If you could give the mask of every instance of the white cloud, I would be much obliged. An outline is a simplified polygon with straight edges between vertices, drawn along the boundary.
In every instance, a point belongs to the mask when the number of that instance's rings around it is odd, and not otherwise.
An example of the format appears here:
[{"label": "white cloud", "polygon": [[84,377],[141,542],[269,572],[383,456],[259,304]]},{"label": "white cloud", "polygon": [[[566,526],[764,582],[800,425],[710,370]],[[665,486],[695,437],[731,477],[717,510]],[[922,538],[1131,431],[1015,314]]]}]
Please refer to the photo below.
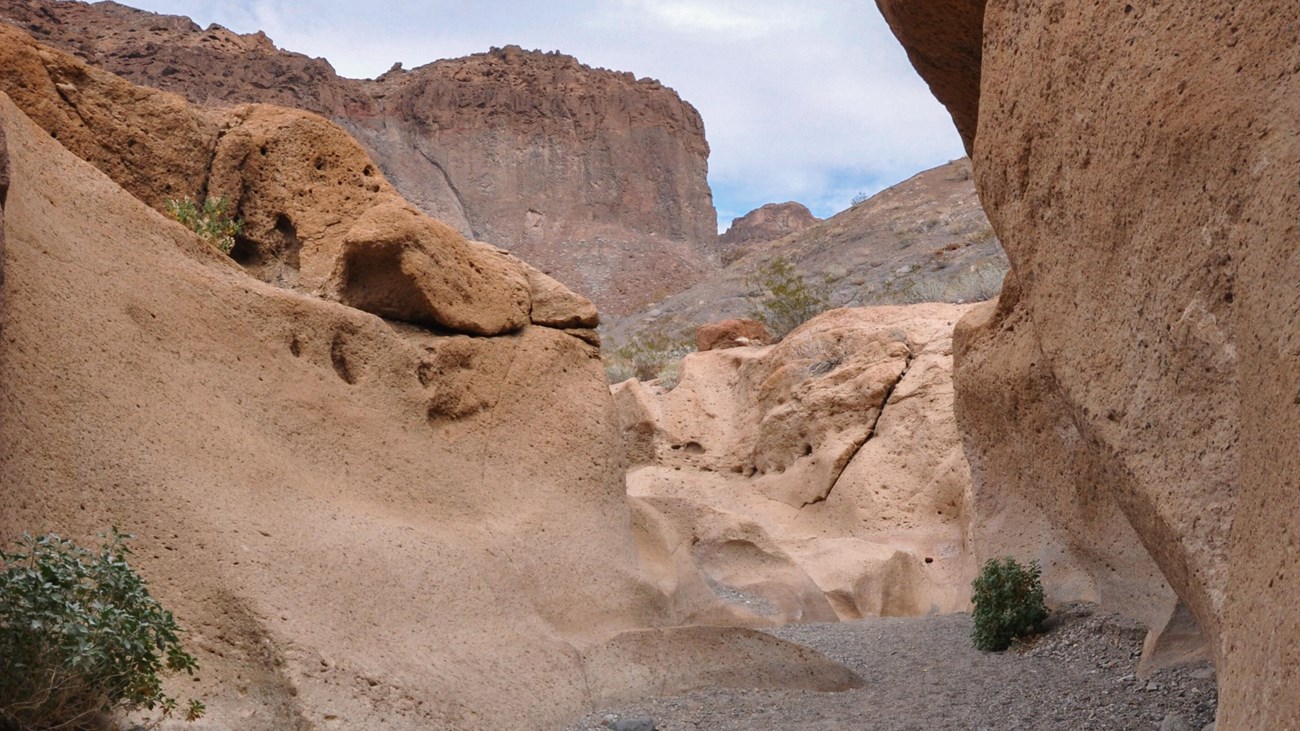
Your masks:
[{"label": "white cloud", "polygon": [[527,48],[563,51],[590,65],[627,71],[661,80],[702,112],[711,148],[710,175],[721,224],[769,201],[799,200],[824,217],[846,206],[855,193],[874,191],[963,154],[949,117],[909,66],[904,53],[871,3],[864,0],[821,0],[815,4],[792,0],[553,0],[544,4],[522,0],[436,0],[357,3],[352,0],[135,0],[145,9],[190,15],[203,26],[214,21],[243,33],[262,29],[283,48],[327,58],[343,76],[372,77],[400,60],[407,67],[514,43]]}]

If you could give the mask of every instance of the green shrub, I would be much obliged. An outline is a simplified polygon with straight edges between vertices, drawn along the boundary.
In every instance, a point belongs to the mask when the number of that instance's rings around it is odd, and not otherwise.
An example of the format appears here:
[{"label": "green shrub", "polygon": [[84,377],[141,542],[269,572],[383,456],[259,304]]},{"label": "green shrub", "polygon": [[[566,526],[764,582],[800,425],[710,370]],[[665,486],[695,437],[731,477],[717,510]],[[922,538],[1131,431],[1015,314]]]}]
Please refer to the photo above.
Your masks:
[{"label": "green shrub", "polygon": [[658,380],[665,389],[670,390],[676,386],[681,359],[695,350],[693,337],[684,332],[673,334],[658,329],[635,335],[627,344],[604,354],[605,367],[608,380],[612,385],[634,377],[642,381]]},{"label": "green shrub", "polygon": [[[197,660],[183,649],[174,617],[151,597],[141,577],[127,563],[129,537],[114,530],[97,553],[90,551],[56,535],[22,536],[14,553],[0,552],[0,728],[35,729],[80,728],[102,715],[116,711],[157,710],[167,717],[177,710],[177,701],[163,692],[159,675],[162,670],[195,672]],[[187,721],[197,719],[205,711],[202,702],[192,699],[183,711]]]},{"label": "green shrub", "polygon": [[1044,602],[1044,593],[1041,581],[1041,568],[1035,560],[1026,568],[1010,557],[1000,559],[989,559],[973,583],[974,594],[972,600],[974,604],[972,638],[975,648],[984,651],[1001,651],[1007,649],[1013,640],[1035,632],[1048,615]]},{"label": "green shrub", "polygon": [[780,339],[804,322],[827,310],[830,302],[830,284],[824,280],[820,285],[809,284],[785,257],[777,256],[757,269],[749,281],[750,287],[758,292],[751,299],[752,310],[750,316],[764,324],[775,338]]},{"label": "green shrub", "polygon": [[225,254],[229,255],[235,243],[235,237],[241,233],[243,223],[230,215],[228,201],[224,198],[207,198],[200,208],[191,198],[168,200],[165,204],[165,211],[167,215],[193,231],[203,240]]}]

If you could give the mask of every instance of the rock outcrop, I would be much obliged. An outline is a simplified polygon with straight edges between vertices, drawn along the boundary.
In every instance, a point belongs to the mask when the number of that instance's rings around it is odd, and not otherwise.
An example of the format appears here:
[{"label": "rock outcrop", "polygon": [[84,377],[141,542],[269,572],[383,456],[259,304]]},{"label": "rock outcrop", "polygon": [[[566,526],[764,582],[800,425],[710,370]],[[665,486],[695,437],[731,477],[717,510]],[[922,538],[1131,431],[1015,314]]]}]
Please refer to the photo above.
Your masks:
[{"label": "rock outcrop", "polygon": [[728,264],[742,256],[751,243],[774,241],[805,230],[823,219],[816,218],[803,204],[795,202],[767,204],[733,220],[727,231],[719,236],[718,247],[723,264]]},{"label": "rock outcrop", "polygon": [[1297,181],[1300,176],[1300,47],[1294,25],[1277,22],[1300,11],[1295,2],[1107,3],[976,3],[954,0],[901,3],[879,0],[902,42],[946,103],[968,137],[977,98],[978,124],[973,140],[976,185],[1013,267],[1001,300],[966,317],[956,335],[957,405],[977,495],[1019,503],[1057,530],[1057,545],[1080,558],[1102,599],[1142,615],[1161,605],[1164,626],[1175,592],[1205,633],[1219,669],[1219,729],[1300,727],[1300,658],[1292,638],[1300,635],[1300,573],[1293,570],[1299,540],[1296,439],[1300,435],[1299,384],[1300,261],[1295,256]]},{"label": "rock outcrop", "polygon": [[834,310],[810,321],[773,346],[735,348],[692,354],[682,362],[680,382],[669,392],[631,380],[613,387],[631,463],[627,488],[635,510],[649,514],[646,542],[658,546],[649,563],[659,575],[670,576],[683,567],[701,573],[714,591],[748,613],[751,623],[836,620],[872,615],[912,615],[966,608],[974,565],[967,544],[967,472],[952,412],[950,337],[953,325],[970,307],[935,305]]},{"label": "rock outcrop", "polygon": [[716,268],[716,214],[707,182],[707,145],[702,121],[695,109],[657,81],[589,67],[568,56],[506,48],[409,70],[395,69],[375,80],[341,79],[326,61],[279,50],[264,34],[238,35],[216,25],[204,30],[185,18],[152,14],[112,3],[51,2],[47,0],[0,1],[0,19],[28,30],[41,41],[68,49],[87,61],[140,84],[168,90],[205,105],[265,103],[302,108],[331,119],[351,132],[375,159],[387,179],[415,206],[466,235],[507,249],[614,314],[630,312],[656,294],[688,286]]},{"label": "rock outcrop", "polygon": [[763,323],[751,319],[735,318],[699,326],[695,334],[696,352],[754,345],[767,345],[772,343],[773,338]]},{"label": "rock outcrop", "polygon": [[[621,429],[600,366],[590,305],[501,251],[472,241],[417,212],[392,190],[366,154],[335,125],[306,112],[259,105],[207,111],[165,92],[135,87],[5,27],[0,29],[1,95],[3,229],[0,271],[0,537],[50,531],[85,540],[113,526],[136,535],[137,567],[184,626],[204,670],[184,691],[205,699],[213,727],[243,729],[556,727],[594,705],[648,691],[686,690],[702,682],[834,690],[861,682],[825,657],[741,629],[673,628],[692,621],[725,622],[730,613],[686,571],[677,585],[665,586],[642,571],[642,516],[626,506]],[[169,196],[210,194],[241,200],[248,225],[239,245],[298,286],[268,285],[150,206]]]}]

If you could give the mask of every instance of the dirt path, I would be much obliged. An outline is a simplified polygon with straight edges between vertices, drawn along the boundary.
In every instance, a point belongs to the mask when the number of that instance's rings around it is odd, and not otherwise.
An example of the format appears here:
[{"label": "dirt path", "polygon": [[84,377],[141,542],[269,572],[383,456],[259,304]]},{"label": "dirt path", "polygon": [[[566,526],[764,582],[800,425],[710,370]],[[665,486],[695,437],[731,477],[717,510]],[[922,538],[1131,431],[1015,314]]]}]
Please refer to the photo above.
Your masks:
[{"label": "dirt path", "polygon": [[1117,618],[1091,615],[1087,608],[1077,607],[1050,620],[1048,633],[1027,650],[997,654],[980,653],[971,648],[969,615],[910,618],[879,618],[850,622],[783,627],[773,634],[806,645],[850,667],[866,681],[865,688],[838,694],[802,692],[705,689],[684,696],[648,699],[619,708],[599,710],[565,730],[603,729],[602,719],[653,718],[658,731],[787,731],[965,729],[1153,730],[1201,731],[1213,718],[1216,701],[1213,670],[1209,665],[1158,673],[1144,680],[1134,677],[1143,634],[1141,628]]}]

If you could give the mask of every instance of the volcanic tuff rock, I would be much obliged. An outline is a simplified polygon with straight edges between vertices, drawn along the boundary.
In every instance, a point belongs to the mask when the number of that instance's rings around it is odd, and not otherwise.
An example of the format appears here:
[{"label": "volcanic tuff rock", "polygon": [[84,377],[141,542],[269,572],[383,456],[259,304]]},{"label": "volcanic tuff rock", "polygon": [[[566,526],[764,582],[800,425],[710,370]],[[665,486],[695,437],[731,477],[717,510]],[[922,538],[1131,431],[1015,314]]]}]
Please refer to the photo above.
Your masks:
[{"label": "volcanic tuff rock", "polygon": [[844,619],[873,615],[909,615],[966,609],[974,567],[967,543],[967,471],[952,412],[950,339],[953,325],[970,306],[927,304],[902,307],[838,309],[807,322],[775,346],[731,348],[688,355],[682,363],[680,383],[669,392],[631,380],[613,387],[630,459],[628,490],[634,509],[655,516],[645,523],[657,529],[642,540],[657,546],[656,573],[669,578],[684,567],[702,573],[715,592],[749,611],[753,624]]},{"label": "volcanic tuff rock", "polygon": [[[1013,266],[1000,302],[969,314],[956,333],[957,416],[964,431],[976,493],[1020,502],[1058,530],[1059,542],[1082,559],[1103,600],[1130,607],[1153,595],[1167,601],[1166,578],[1208,637],[1219,671],[1219,729],[1300,728],[1300,572],[1296,572],[1300,415],[1300,264],[1295,247],[1300,173],[1300,4],[1292,0],[1179,3],[992,3],[946,0],[879,2],[933,87],[958,90],[945,99],[963,131],[969,132],[978,97],[978,125],[973,141],[977,186]],[[952,47],[942,38],[982,39],[982,57],[967,40]]]},{"label": "volcanic tuff rock", "polygon": [[728,264],[742,256],[749,243],[773,241],[804,230],[822,220],[816,217],[802,204],[795,202],[767,204],[733,220],[729,228],[718,238],[719,252],[723,263]]},{"label": "volcanic tuff rock", "polygon": [[350,131],[366,147],[395,188],[419,208],[469,236],[501,246],[593,300],[605,311],[616,315],[636,309],[649,294],[679,289],[716,269],[716,216],[706,178],[708,147],[699,113],[658,81],[584,66],[570,56],[506,48],[405,71],[397,68],[375,80],[343,79],[324,61],[277,49],[264,34],[238,35],[216,25],[203,30],[185,18],[147,13],[114,3],[52,2],[48,0],[1,0],[0,18],[139,84],[170,90],[205,105],[263,102],[302,108],[328,117]]},{"label": "volcanic tuff rock", "polygon": [[614,342],[625,342],[639,333],[687,334],[701,324],[729,318],[750,316],[755,306],[753,296],[761,293],[755,272],[779,256],[792,264],[811,286],[827,286],[832,306],[900,304],[928,301],[975,302],[996,295],[1007,264],[974,190],[969,162],[963,159],[923,172],[802,231],[771,241],[751,241],[743,257],[696,285],[631,316],[607,320],[606,334]]},{"label": "volcanic tuff rock", "polygon": [[[650,584],[642,571],[640,530],[624,499],[623,440],[590,331],[595,316],[588,304],[500,251],[472,241],[419,213],[394,193],[363,151],[337,127],[307,112],[257,105],[207,111],[166,93],[137,87],[0,27],[0,80],[17,102],[0,93],[3,224],[0,272],[0,539],[48,530],[85,540],[113,525],[136,535],[137,567],[186,628],[204,670],[185,690],[205,700],[213,727],[257,730],[294,728],[483,729],[528,723],[552,727],[607,699],[711,683],[833,690],[856,686],[858,678],[815,653],[739,629],[671,627],[694,621],[724,624],[733,613],[686,570],[675,587]],[[265,253],[268,269],[299,281],[298,288],[266,284],[142,201],[207,192],[249,196],[246,250]],[[312,295],[333,295],[391,319]]]}]

